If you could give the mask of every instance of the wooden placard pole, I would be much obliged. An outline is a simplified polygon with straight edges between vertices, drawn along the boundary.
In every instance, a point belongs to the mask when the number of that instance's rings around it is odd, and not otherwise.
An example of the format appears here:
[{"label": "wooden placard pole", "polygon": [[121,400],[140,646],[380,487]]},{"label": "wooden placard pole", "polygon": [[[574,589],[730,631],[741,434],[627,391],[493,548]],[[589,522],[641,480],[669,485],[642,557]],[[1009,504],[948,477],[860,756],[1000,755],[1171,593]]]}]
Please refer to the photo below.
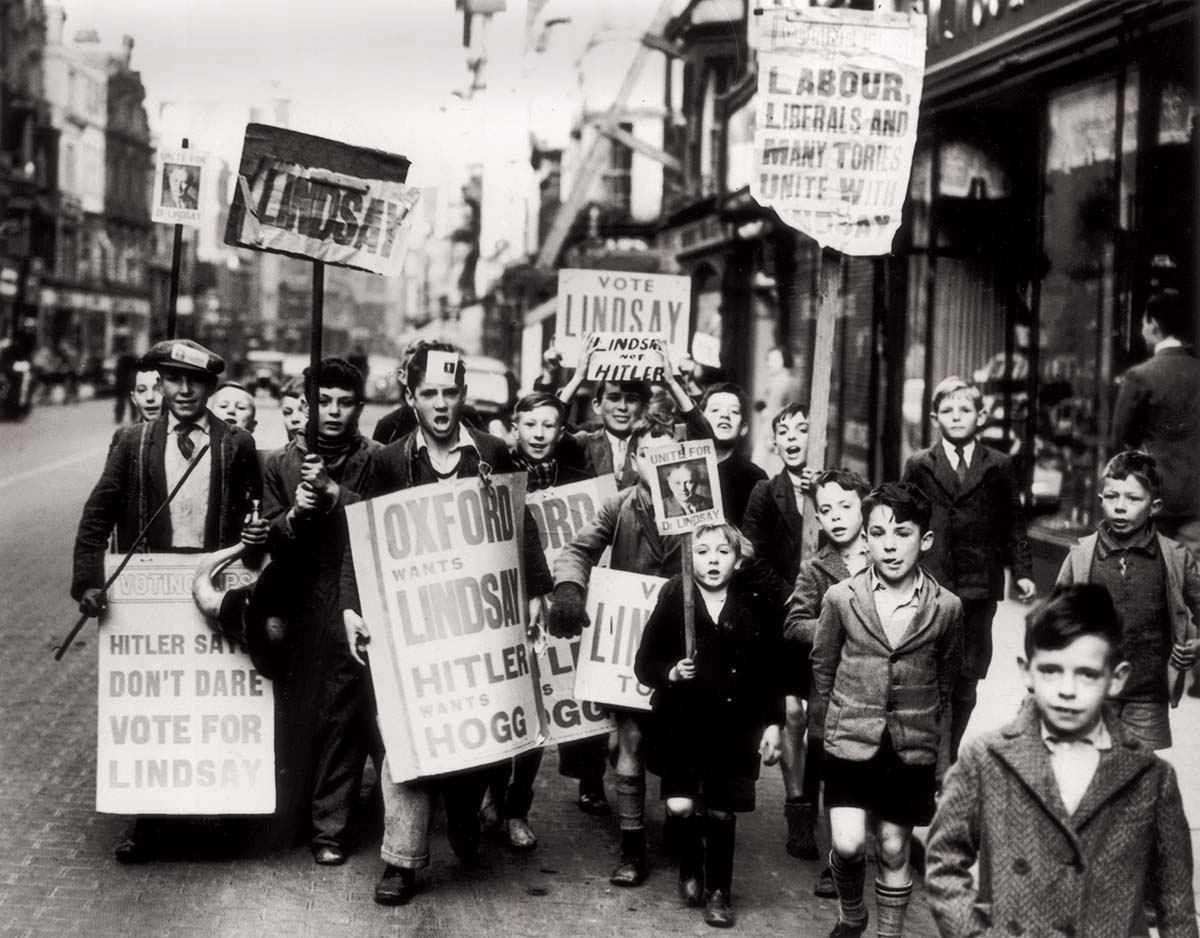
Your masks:
[{"label": "wooden placard pole", "polygon": [[312,316],[310,340],[310,374],[312,378],[307,389],[308,418],[307,422],[306,439],[309,453],[316,453],[319,422],[318,404],[319,394],[317,377],[322,355],[324,281],[324,263],[320,261],[313,261],[312,302]]},{"label": "wooden placard pole", "polygon": [[[177,309],[182,253],[182,239],[183,225],[176,223],[174,227],[174,233],[167,316],[167,339],[175,339],[177,332]],[[186,150],[189,146],[188,137],[182,139],[182,148]]]},{"label": "wooden placard pole", "polygon": [[681,541],[682,583],[684,606],[685,657],[691,658],[695,651],[695,641],[694,574],[692,552],[693,533],[687,532],[682,537]]},{"label": "wooden placard pole", "polygon": [[[813,351],[811,385],[809,401],[809,431],[806,460],[806,465],[816,471],[823,468],[826,456],[832,364],[841,284],[841,255],[826,256],[827,252],[820,248],[818,265],[819,307]],[[817,550],[818,532],[814,504],[811,499],[804,499],[801,559],[810,558]]]}]

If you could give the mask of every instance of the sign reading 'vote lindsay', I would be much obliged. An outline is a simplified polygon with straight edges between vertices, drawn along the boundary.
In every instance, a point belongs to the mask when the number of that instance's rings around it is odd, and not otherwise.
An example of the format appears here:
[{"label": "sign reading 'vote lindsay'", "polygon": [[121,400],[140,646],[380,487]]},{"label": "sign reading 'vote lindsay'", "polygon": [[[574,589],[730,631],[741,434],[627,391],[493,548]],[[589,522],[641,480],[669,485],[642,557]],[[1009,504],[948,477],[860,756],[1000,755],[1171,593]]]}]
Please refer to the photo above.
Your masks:
[{"label": "sign reading 'vote lindsay'", "polygon": [[246,133],[237,182],[224,239],[230,245],[297,256],[389,276],[401,275],[412,213],[420,191],[404,184],[410,163],[404,157],[266,125],[249,124]]}]

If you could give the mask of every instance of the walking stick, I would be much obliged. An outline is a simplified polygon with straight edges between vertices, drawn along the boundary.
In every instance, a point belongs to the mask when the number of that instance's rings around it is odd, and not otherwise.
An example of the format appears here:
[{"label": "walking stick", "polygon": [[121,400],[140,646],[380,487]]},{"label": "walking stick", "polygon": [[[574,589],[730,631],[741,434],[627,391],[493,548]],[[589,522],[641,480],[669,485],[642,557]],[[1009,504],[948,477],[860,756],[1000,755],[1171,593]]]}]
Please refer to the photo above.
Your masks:
[{"label": "walking stick", "polygon": [[[153,514],[142,529],[114,572],[110,575],[104,585],[103,590],[106,593],[123,571],[154,523],[165,508],[171,503],[211,445],[206,443],[196,455],[165,500]],[[54,659],[59,662],[90,616],[83,613],[62,643],[54,647]]]}]

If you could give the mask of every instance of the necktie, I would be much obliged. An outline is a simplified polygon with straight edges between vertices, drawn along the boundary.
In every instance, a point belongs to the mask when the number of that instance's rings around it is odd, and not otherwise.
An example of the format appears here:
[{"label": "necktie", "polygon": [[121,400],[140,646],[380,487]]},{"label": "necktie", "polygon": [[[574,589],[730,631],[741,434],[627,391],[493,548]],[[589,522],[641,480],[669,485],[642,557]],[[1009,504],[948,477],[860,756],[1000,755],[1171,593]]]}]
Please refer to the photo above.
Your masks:
[{"label": "necktie", "polygon": [[195,449],[195,444],[190,438],[190,434],[197,426],[193,423],[181,423],[176,426],[177,441],[179,449],[184,458],[190,461],[194,455]]},{"label": "necktie", "polygon": [[957,478],[960,484],[964,481],[967,473],[967,460],[964,447],[959,444],[954,447],[957,458],[957,463],[955,470]]}]

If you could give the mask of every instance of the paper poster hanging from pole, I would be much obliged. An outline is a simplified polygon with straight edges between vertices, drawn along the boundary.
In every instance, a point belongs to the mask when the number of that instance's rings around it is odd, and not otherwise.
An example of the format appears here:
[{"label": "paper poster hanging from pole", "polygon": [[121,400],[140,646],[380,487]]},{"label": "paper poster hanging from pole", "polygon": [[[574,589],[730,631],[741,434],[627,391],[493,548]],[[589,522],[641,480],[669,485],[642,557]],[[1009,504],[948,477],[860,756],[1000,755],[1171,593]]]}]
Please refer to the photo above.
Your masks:
[{"label": "paper poster hanging from pole", "polygon": [[157,154],[154,178],[151,217],[152,222],[179,224],[197,227],[201,225],[201,207],[204,203],[209,184],[208,153],[186,148],[175,149],[160,149]]},{"label": "paper poster hanging from pole", "polygon": [[755,118],[755,167],[750,192],[760,205],[774,209],[783,221],[824,245],[851,256],[887,255],[901,219],[915,147],[925,59],[926,21],[923,15],[817,8],[767,8],[757,17],[759,60]]},{"label": "paper poster hanging from pole", "polygon": [[655,471],[650,486],[657,528],[660,535],[677,535],[693,531],[704,525],[719,524],[724,521],[723,503],[714,444],[711,440],[696,440],[654,447],[648,454]]},{"label": "paper poster hanging from pole", "polygon": [[369,663],[392,779],[402,781],[491,764],[541,744],[540,696],[533,682],[526,635],[527,605],[523,573],[525,473],[492,474],[489,485],[474,477],[415,487],[352,505],[345,509],[364,619],[371,632]]},{"label": "paper poster hanging from pole", "polygon": [[[103,813],[165,815],[269,814],[275,808],[274,703],[272,683],[259,673],[247,653],[215,632],[193,602],[192,587],[198,555],[148,554],[135,556],[109,591],[109,608],[99,632],[97,775],[96,809]],[[251,583],[255,576],[236,563],[223,572],[222,590]],[[105,560],[109,572],[121,558],[112,554]]]}]

